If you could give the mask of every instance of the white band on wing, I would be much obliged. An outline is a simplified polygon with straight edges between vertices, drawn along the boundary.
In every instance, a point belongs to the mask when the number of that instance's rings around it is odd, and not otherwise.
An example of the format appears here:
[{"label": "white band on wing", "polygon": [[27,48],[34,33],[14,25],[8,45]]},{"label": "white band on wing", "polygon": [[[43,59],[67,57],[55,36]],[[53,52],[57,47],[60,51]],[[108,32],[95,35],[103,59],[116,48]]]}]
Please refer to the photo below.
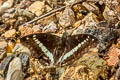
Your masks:
[{"label": "white band on wing", "polygon": [[61,62],[62,64],[62,62],[73,54],[75,53],[73,52],[75,52],[83,45],[89,40],[89,35],[85,40],[80,43],[74,48],[63,56],[62,55],[58,61],[59,64]]},{"label": "white band on wing", "polygon": [[55,63],[54,62],[53,54],[40,42],[36,37],[34,34],[33,39],[37,44],[38,44],[41,49],[45,54],[51,61],[51,64]]}]

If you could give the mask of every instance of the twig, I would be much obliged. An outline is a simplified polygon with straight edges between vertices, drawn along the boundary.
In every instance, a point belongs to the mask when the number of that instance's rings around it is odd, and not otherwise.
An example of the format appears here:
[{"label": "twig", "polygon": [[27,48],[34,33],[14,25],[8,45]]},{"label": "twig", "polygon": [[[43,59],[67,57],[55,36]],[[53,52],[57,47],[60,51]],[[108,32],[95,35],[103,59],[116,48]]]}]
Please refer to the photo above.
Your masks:
[{"label": "twig", "polygon": [[[19,26],[24,26],[28,24],[32,23],[45,17],[50,15],[51,14],[52,14],[58,11],[62,10],[66,8],[66,6],[62,6],[62,7],[56,9],[51,11],[52,12],[49,12],[39,17],[25,23]],[[72,5],[72,6],[77,4],[80,3],[84,2],[86,0],[81,0],[73,4]]]},{"label": "twig", "polygon": [[52,11],[45,14],[39,17],[32,20],[21,25],[21,26],[25,26],[26,25],[34,22],[47,16],[56,12],[61,10],[65,8],[67,6],[64,6],[57,9],[53,10]]}]

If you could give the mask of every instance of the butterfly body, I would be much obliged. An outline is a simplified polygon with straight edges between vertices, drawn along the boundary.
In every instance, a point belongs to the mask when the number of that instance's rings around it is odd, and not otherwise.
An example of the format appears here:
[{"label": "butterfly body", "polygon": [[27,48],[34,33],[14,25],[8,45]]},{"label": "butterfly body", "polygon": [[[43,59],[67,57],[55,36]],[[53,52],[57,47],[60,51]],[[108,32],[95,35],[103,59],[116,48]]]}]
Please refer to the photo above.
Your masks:
[{"label": "butterfly body", "polygon": [[61,37],[51,34],[47,33],[41,33],[37,34],[33,34],[22,37],[21,40],[22,44],[29,48],[30,49],[33,56],[39,59],[41,64],[49,66],[50,65],[57,65],[55,66],[61,65],[63,66],[70,63],[76,59],[80,58],[88,49],[90,47],[92,47],[96,45],[97,41],[97,40],[94,36],[87,34],[80,34],[71,36]]}]

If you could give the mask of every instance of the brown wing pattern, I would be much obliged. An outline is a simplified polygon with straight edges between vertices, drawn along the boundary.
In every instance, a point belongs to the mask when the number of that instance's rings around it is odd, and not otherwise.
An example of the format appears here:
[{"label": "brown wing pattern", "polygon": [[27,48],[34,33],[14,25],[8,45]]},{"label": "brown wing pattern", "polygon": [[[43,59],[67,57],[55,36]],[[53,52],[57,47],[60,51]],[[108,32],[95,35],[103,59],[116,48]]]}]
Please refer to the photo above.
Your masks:
[{"label": "brown wing pattern", "polygon": [[[59,45],[60,37],[59,37],[55,35],[44,33],[40,33],[38,34],[33,34],[22,37],[21,40],[22,44],[29,48],[31,52],[33,57],[38,58],[39,58],[41,63],[45,64],[46,63],[50,64],[50,60],[41,49],[39,45],[41,42],[43,45],[44,46],[47,48],[48,52],[49,51],[54,55],[56,51],[56,47]],[[38,40],[33,39],[35,38]]]},{"label": "brown wing pattern", "polygon": [[79,59],[82,55],[84,55],[85,52],[88,51],[89,48],[94,47],[97,45],[97,40],[98,42],[97,38],[92,35],[88,34],[77,34],[79,35],[69,36],[67,37],[66,42],[66,47],[65,51],[66,49],[64,56],[63,55],[60,63],[63,65],[69,64],[69,62],[72,63],[70,62],[77,60],[75,59]]}]

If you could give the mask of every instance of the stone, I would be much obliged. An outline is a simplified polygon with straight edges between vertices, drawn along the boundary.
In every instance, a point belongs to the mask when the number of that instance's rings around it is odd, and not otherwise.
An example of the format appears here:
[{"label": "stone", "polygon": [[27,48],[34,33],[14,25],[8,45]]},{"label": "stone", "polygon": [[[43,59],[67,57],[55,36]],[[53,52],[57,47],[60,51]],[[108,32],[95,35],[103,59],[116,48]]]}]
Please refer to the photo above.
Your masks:
[{"label": "stone", "polygon": [[114,11],[111,10],[107,7],[105,7],[103,14],[103,18],[104,16],[105,20],[109,21],[115,18],[115,16]]},{"label": "stone", "polygon": [[0,34],[4,33],[5,31],[8,26],[6,24],[2,24],[1,26],[0,24]]},{"label": "stone", "polygon": [[[20,26],[19,29],[20,32],[22,37],[33,33],[34,32],[32,28],[27,25],[28,26]],[[31,25],[30,24],[30,26],[31,26]]]},{"label": "stone", "polygon": [[6,54],[7,43],[4,39],[2,40],[1,38],[0,43],[0,60],[4,58]]},{"label": "stone", "polygon": [[73,65],[67,67],[63,74],[61,76],[59,80],[99,80],[99,79],[101,75],[101,78],[105,79],[107,76],[107,67],[108,67],[105,61],[101,58],[100,59],[97,52],[93,52],[88,54],[83,55],[83,57],[82,57],[74,63],[73,64]]},{"label": "stone", "polygon": [[34,25],[32,28],[34,32],[34,33],[41,32],[41,27],[38,23],[38,25]]},{"label": "stone", "polygon": [[[7,80],[11,80],[11,78],[13,74],[16,70],[22,70],[22,66],[20,58],[17,57],[15,58],[10,62],[7,74],[6,79]],[[19,74],[18,78],[20,76]]]},{"label": "stone", "polygon": [[30,5],[29,10],[30,11],[36,15],[36,16],[40,16],[44,11],[45,6],[44,2],[38,1],[34,2],[34,3]]},{"label": "stone", "polygon": [[0,49],[0,60],[1,60],[5,57],[6,53],[6,49]]},{"label": "stone", "polygon": [[46,7],[47,12],[51,11],[52,9],[49,5],[45,5]]},{"label": "stone", "polygon": [[29,9],[26,10],[22,9],[18,9],[18,14],[24,16],[28,16],[26,17],[33,18],[34,16],[35,15],[28,10]]},{"label": "stone", "polygon": [[30,56],[28,53],[24,52],[20,52],[18,57],[21,59],[22,67],[23,72],[24,71],[28,69],[29,64],[29,60]]},{"label": "stone", "polygon": [[24,80],[24,78],[25,74],[20,70],[15,70],[11,76],[11,79],[9,80]]},{"label": "stone", "polygon": [[11,7],[12,7],[13,4],[15,0],[7,0],[7,1],[3,3],[0,7],[0,15],[4,13],[5,11],[6,10]]},{"label": "stone", "polygon": [[74,30],[72,34],[75,35],[76,34],[80,34],[84,32],[86,28],[91,27],[97,26],[95,25],[99,22],[96,15],[94,13],[90,12],[87,16],[84,17],[84,19],[82,19],[80,27],[79,25],[78,28],[75,30]]},{"label": "stone", "polygon": [[14,29],[12,29],[7,31],[2,35],[7,38],[14,37],[16,33],[16,30]]},{"label": "stone", "polygon": [[98,14],[99,14],[99,8],[93,4],[87,3],[88,2],[83,2],[82,4],[85,8],[91,12]]},{"label": "stone", "polygon": [[0,39],[0,48],[1,48],[3,49],[7,47],[7,43],[4,39]]},{"label": "stone", "polygon": [[56,24],[52,21],[48,26],[46,26],[43,28],[44,32],[56,32],[57,28]]},{"label": "stone", "polygon": [[74,25],[75,28],[80,26],[81,24],[81,20],[77,21],[76,21]]},{"label": "stone", "polygon": [[75,17],[74,13],[70,7],[68,6],[67,6],[64,11],[59,20],[59,24],[63,27],[65,28],[71,26],[75,23]]},{"label": "stone", "polygon": [[15,57],[13,56],[9,56],[5,58],[0,64],[0,74],[4,76],[7,74],[7,72],[6,74],[10,61]]},{"label": "stone", "polygon": [[71,68],[68,67],[62,75],[59,80],[95,80],[94,76],[95,76],[91,69],[90,70],[87,66],[83,65],[81,65],[74,67],[69,67]]},{"label": "stone", "polygon": [[26,47],[19,43],[17,44],[16,45],[13,49],[12,51],[13,53],[16,52],[25,52],[29,54],[30,56],[31,54],[30,50]]},{"label": "stone", "polygon": [[97,17],[94,13],[90,12],[87,16],[86,15],[82,21],[82,24],[83,22],[85,27],[90,26],[95,26],[99,21],[97,18]]}]

